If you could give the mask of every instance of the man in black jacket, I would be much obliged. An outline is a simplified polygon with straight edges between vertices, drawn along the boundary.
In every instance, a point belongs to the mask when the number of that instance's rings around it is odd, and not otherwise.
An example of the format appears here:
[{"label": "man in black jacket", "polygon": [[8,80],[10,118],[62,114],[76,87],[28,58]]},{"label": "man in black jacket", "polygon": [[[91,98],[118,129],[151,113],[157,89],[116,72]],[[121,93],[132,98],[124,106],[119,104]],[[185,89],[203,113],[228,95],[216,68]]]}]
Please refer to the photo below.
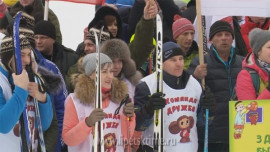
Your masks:
[{"label": "man in black jacket", "polygon": [[[232,28],[230,24],[224,21],[216,21],[210,28],[210,32],[209,37],[212,44],[209,51],[207,55],[204,56],[205,64],[199,65],[199,61],[198,57],[193,60],[188,69],[188,73],[192,74],[195,78],[200,79],[205,78],[206,84],[214,94],[216,102],[216,108],[214,112],[214,117],[213,121],[209,125],[209,135],[208,139],[209,147],[209,152],[229,152],[229,119],[228,114],[229,110],[228,103],[230,101],[233,94],[237,76],[241,69],[242,65],[243,57],[236,55],[234,47],[232,45],[234,37],[234,33]],[[198,126],[199,143],[200,145],[199,149],[202,150],[203,146],[204,126]]]},{"label": "man in black jacket", "polygon": [[79,56],[72,50],[60,44],[55,41],[56,37],[56,33],[54,25],[51,22],[47,21],[40,21],[35,25],[34,30],[35,37],[34,35],[35,41],[36,49],[41,52],[42,55],[47,59],[51,61],[56,64],[60,71],[63,77],[65,77],[69,68],[70,67],[76,63],[79,58]]}]

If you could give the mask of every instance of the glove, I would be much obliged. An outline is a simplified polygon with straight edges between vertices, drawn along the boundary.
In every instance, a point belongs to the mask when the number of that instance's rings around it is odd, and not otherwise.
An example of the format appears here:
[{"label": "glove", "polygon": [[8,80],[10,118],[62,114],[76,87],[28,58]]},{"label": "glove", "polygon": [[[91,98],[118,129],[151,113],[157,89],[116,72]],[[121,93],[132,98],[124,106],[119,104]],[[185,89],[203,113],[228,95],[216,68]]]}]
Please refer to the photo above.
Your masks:
[{"label": "glove", "polygon": [[126,116],[128,117],[132,117],[134,114],[134,104],[130,102],[131,103],[127,103],[123,108],[123,111]]},{"label": "glove", "polygon": [[90,115],[85,119],[87,126],[91,127],[95,125],[95,123],[104,119],[105,118],[105,114],[102,109],[94,109]]},{"label": "glove", "polygon": [[208,86],[205,86],[205,89],[201,98],[200,105],[202,108],[204,113],[206,109],[209,109],[209,115],[210,117],[214,116],[214,114],[216,107],[216,102],[214,94],[213,94]]},{"label": "glove", "polygon": [[154,110],[156,110],[164,108],[166,104],[166,99],[163,97],[165,96],[162,92],[158,92],[153,94],[149,97],[149,100],[145,107],[147,112],[152,115],[154,112]]}]

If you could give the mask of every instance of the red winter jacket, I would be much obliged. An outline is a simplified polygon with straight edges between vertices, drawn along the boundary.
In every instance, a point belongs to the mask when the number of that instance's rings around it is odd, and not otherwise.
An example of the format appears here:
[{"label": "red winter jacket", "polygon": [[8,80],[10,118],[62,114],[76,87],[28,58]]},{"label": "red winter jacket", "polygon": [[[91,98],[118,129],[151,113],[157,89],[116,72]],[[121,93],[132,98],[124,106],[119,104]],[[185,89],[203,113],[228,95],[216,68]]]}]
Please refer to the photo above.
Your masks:
[{"label": "red winter jacket", "polygon": [[245,17],[245,23],[241,25],[241,33],[246,45],[247,49],[248,49],[248,53],[252,52],[252,48],[250,46],[249,42],[249,38],[248,36],[250,31],[255,28],[258,27],[256,28],[260,28],[264,30],[268,30],[270,24],[270,20],[268,20],[266,24],[263,25],[263,27],[260,25],[259,25],[256,23],[250,21],[249,17]]},{"label": "red winter jacket", "polygon": [[[268,77],[269,77],[268,73],[259,66],[256,64],[255,59],[256,61],[254,54],[250,52],[242,63],[242,68],[243,68],[240,72],[237,77],[236,87],[235,90],[239,101],[240,100],[247,100],[266,99],[270,99],[270,91],[267,89],[266,89],[268,82]],[[246,67],[251,68],[257,72],[260,78],[260,89],[258,97],[256,95],[256,91],[254,87],[252,77],[250,73],[245,69],[244,68]]]}]

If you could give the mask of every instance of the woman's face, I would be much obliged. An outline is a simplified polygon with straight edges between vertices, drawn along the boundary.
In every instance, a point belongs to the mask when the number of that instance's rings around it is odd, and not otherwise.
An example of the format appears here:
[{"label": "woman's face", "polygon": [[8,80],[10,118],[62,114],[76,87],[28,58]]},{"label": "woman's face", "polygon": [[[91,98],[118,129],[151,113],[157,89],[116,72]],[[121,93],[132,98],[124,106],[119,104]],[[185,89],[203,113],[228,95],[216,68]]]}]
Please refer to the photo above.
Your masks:
[{"label": "woman's face", "polygon": [[109,31],[109,33],[110,31],[114,38],[115,37],[117,36],[118,29],[117,24],[116,18],[112,23],[107,25]]},{"label": "woman's face", "polygon": [[26,66],[30,64],[31,60],[31,49],[27,48],[21,50],[21,54],[22,66],[24,70]]},{"label": "woman's face", "polygon": [[[110,89],[111,87],[114,76],[113,75],[113,69],[112,71],[113,65],[111,64],[107,63],[102,67],[100,75],[101,77],[101,85],[103,88]],[[95,70],[90,76],[91,79],[95,80],[96,72],[95,74]]]},{"label": "woman's face", "polygon": [[258,53],[258,58],[263,61],[269,64],[270,64],[270,41],[266,42],[262,47],[262,48]]},{"label": "woman's face", "polygon": [[114,78],[113,74],[113,70],[111,69],[113,68],[112,64],[107,64],[109,63],[105,64],[101,70],[101,85],[103,88],[110,89],[112,85],[113,78]]},{"label": "woman's face", "polygon": [[[29,65],[31,61],[31,49],[27,48],[21,50],[21,55],[22,69],[25,69],[27,65]],[[12,72],[15,72],[15,68],[16,70],[15,65],[16,67],[15,63],[15,59],[14,54],[11,59],[9,64],[11,69],[12,69]]]}]

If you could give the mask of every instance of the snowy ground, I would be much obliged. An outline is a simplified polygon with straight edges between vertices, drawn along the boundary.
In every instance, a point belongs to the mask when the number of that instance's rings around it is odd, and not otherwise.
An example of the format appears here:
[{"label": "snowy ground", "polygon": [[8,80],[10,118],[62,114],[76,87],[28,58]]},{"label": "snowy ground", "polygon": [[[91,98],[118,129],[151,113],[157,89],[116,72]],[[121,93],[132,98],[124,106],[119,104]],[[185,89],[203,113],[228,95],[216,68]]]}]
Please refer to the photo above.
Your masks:
[{"label": "snowy ground", "polygon": [[58,1],[50,1],[49,6],[54,12],[57,16],[60,23],[60,25],[62,36],[62,40],[63,45],[74,50],[76,50],[78,44],[83,41],[83,29],[88,26],[89,22],[93,19],[95,12],[95,6],[93,5],[77,3],[66,2]]}]

